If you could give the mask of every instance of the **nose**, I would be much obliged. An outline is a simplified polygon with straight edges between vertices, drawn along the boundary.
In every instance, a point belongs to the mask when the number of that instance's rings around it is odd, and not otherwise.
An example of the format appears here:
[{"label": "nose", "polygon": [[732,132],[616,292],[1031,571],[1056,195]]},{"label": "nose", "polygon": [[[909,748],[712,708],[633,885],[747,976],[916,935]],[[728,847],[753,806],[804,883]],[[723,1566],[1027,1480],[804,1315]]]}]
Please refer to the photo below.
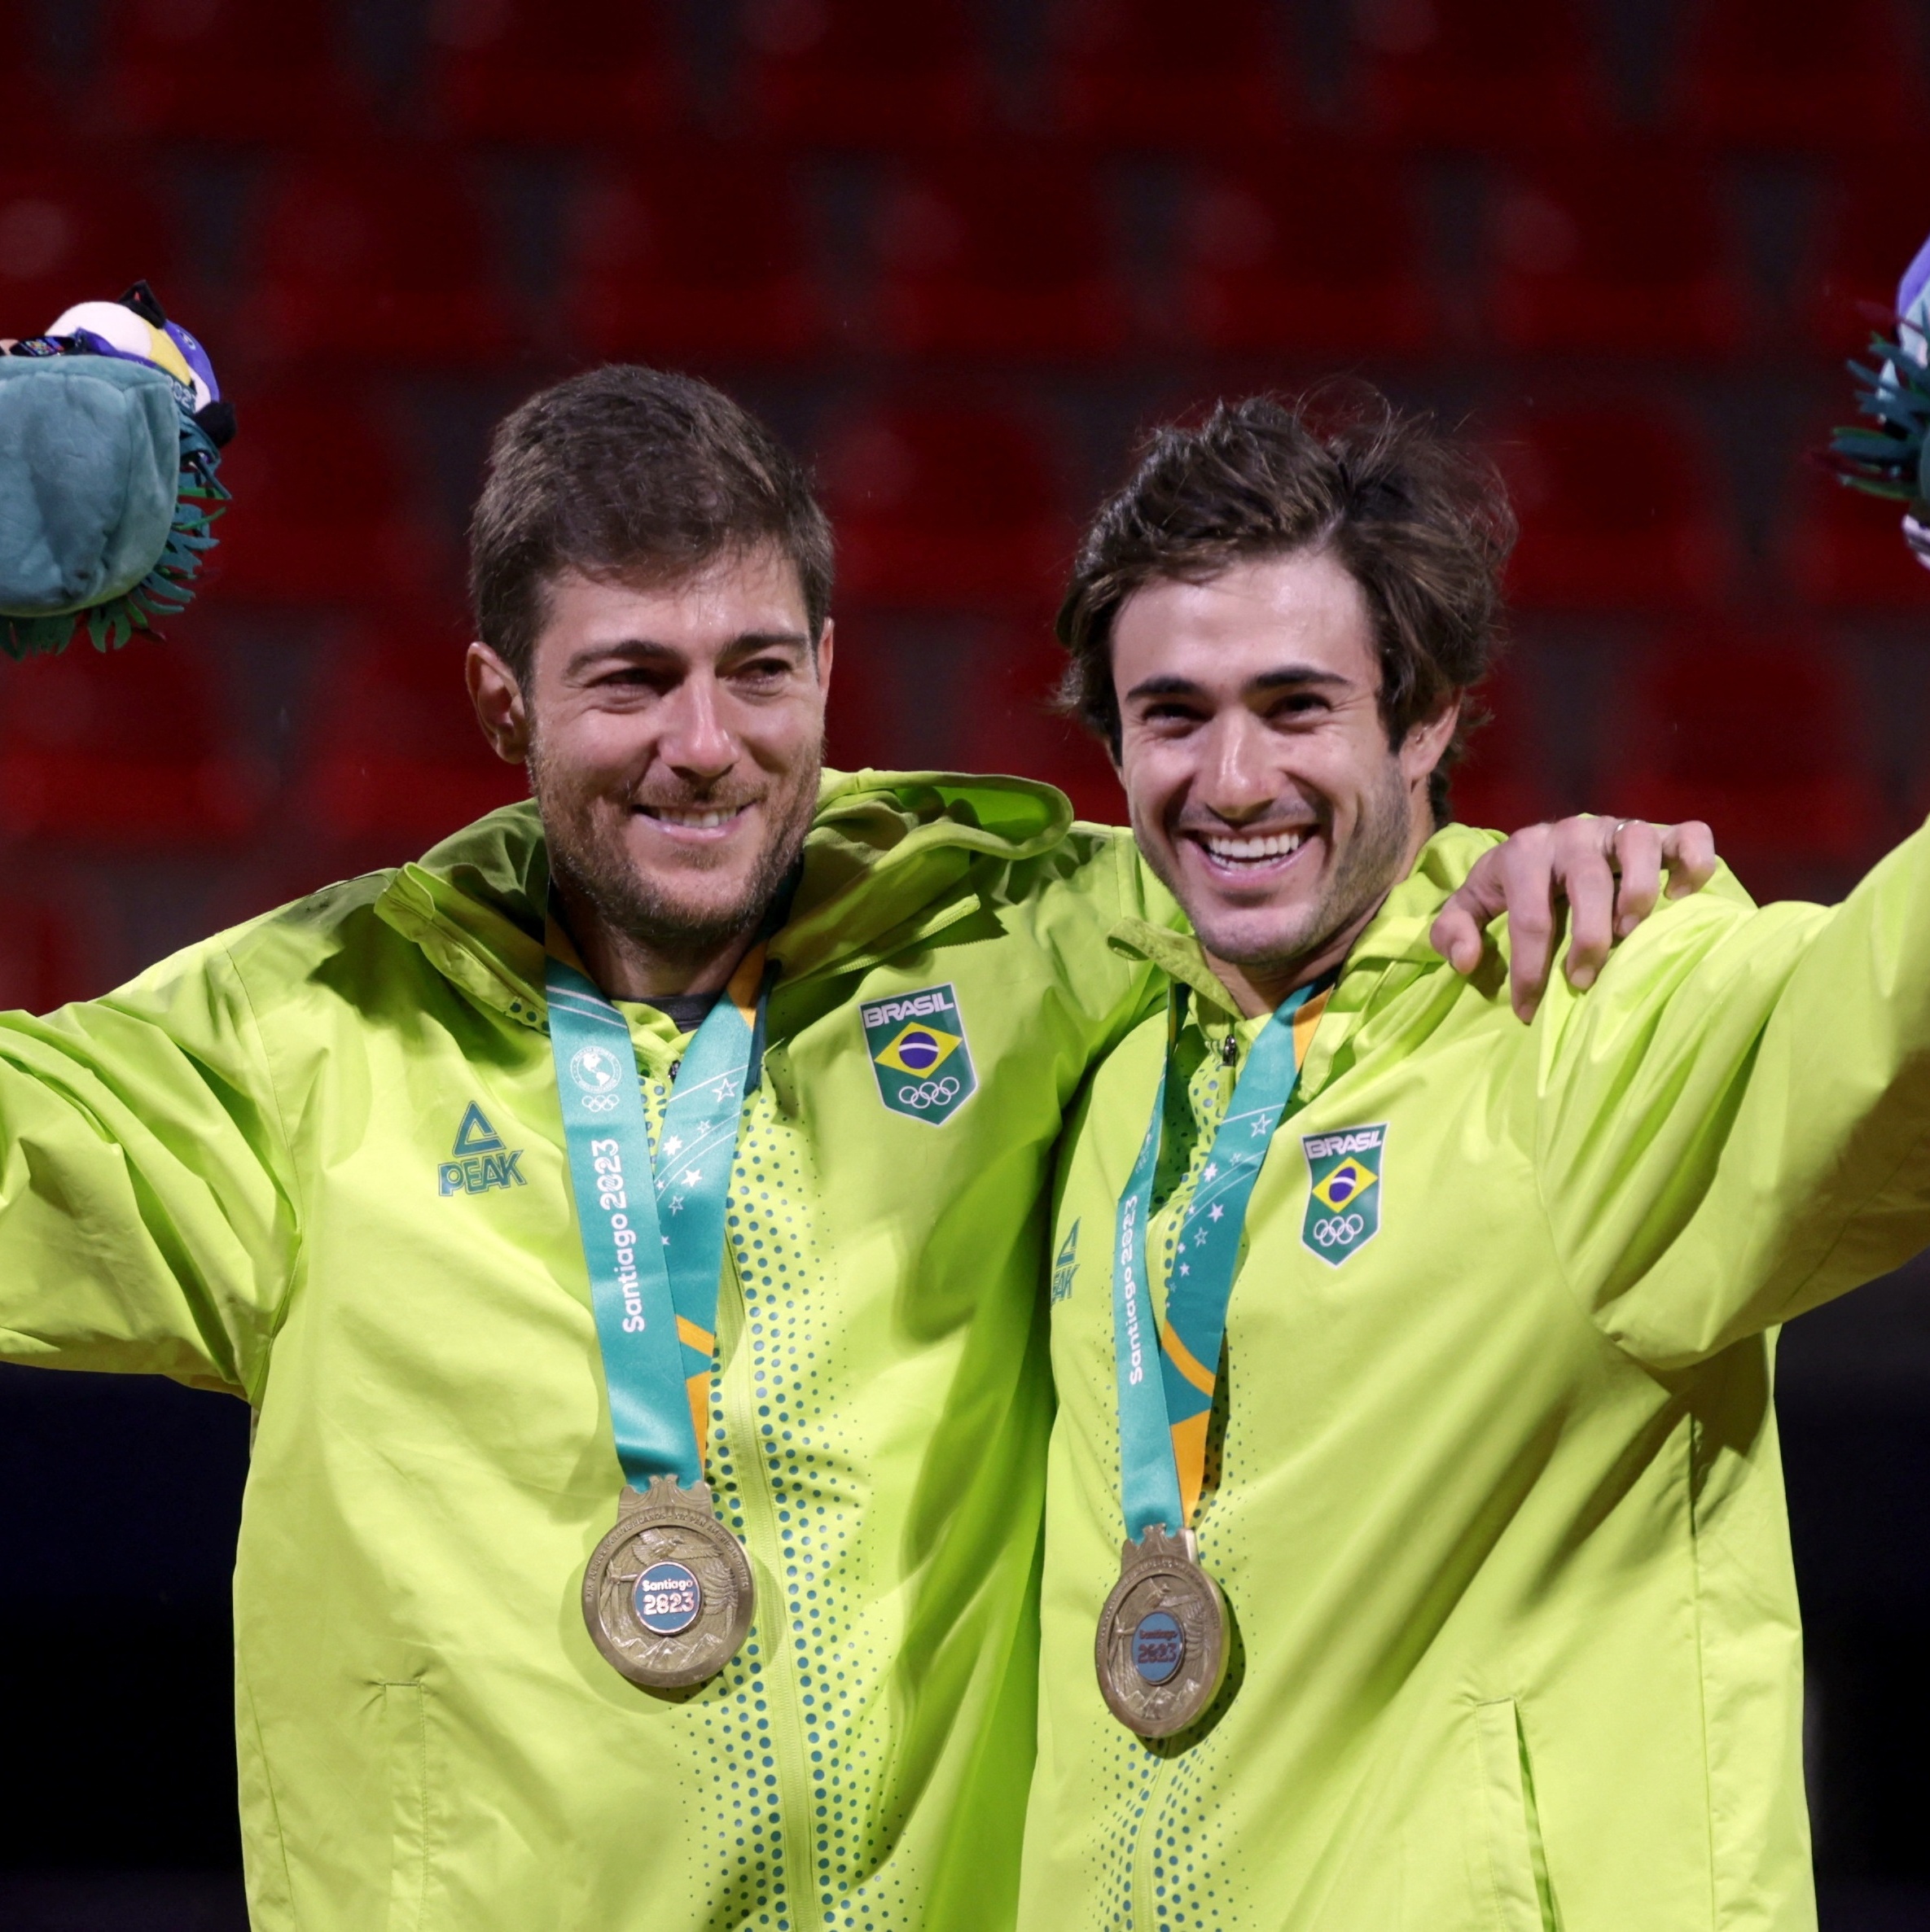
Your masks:
[{"label": "nose", "polygon": [[1265,813],[1280,791],[1279,776],[1268,751],[1268,734],[1262,722],[1243,705],[1221,713],[1210,725],[1195,795],[1196,803],[1230,824],[1245,823]]},{"label": "nose", "polygon": [[665,699],[668,714],[659,743],[660,756],[686,782],[695,785],[710,784],[724,775],[738,762],[739,745],[722,718],[717,680],[705,672],[687,676]]}]

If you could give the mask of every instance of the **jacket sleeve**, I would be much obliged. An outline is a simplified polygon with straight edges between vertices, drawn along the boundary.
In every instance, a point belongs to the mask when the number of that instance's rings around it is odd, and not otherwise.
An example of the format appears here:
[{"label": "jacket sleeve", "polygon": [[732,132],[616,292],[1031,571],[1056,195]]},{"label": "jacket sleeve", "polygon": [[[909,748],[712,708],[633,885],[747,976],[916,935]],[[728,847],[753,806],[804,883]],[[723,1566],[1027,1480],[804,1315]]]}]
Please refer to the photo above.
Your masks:
[{"label": "jacket sleeve", "polygon": [[1539,1020],[1535,1152],[1544,1207],[1570,1281],[1610,1338],[1655,1368],[1683,1367],[1901,1264],[1930,1240],[1930,827],[1891,852],[1839,907],[1780,903],[1755,910],[1706,893],[1669,907],[1620,948],[1592,992],[1577,997],[1560,984]]},{"label": "jacket sleeve", "polygon": [[246,992],[217,941],[169,961],[117,993],[38,1019],[20,1013],[0,1015],[0,1357],[40,1365],[99,1370],[147,1371],[256,1397],[265,1371],[267,1346],[294,1264],[298,1238],[286,1145]]}]

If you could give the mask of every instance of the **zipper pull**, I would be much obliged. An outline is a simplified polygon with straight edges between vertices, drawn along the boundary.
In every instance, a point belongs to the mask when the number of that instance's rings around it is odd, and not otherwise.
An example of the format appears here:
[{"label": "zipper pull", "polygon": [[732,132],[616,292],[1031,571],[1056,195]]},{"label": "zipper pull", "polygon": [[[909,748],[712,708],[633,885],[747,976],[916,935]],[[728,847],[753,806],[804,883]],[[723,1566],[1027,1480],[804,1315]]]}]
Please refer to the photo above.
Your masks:
[{"label": "zipper pull", "polygon": [[1234,1065],[1238,1057],[1238,1041],[1235,1033],[1230,1030],[1222,1042],[1221,1056],[1222,1065],[1230,1068]]}]

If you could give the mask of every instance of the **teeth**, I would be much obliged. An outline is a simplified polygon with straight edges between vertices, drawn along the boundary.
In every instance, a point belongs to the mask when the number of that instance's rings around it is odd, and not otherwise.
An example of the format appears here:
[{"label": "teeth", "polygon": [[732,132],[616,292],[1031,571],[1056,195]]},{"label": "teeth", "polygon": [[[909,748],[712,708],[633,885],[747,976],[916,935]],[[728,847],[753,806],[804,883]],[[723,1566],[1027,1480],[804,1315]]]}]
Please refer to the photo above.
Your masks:
[{"label": "teeth", "polygon": [[1211,856],[1226,863],[1252,862],[1289,855],[1299,848],[1306,835],[1302,831],[1244,839],[1208,835],[1204,841]]},{"label": "teeth", "polygon": [[651,814],[662,822],[685,828],[708,830],[720,828],[735,815],[735,811],[712,810],[696,812],[679,812],[662,808],[651,808]]}]

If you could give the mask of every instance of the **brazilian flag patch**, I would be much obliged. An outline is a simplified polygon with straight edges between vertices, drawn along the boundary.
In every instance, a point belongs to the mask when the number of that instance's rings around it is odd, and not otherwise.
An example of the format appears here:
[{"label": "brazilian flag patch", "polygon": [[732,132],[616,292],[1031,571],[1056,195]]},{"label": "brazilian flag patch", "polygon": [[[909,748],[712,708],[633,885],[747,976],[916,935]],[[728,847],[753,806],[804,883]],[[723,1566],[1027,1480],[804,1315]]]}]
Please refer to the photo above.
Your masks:
[{"label": "brazilian flag patch", "polygon": [[976,1091],[977,1081],[954,987],[948,984],[864,1003],[859,1010],[866,1045],[882,1100],[888,1109],[932,1125],[941,1125]]},{"label": "brazilian flag patch", "polygon": [[1309,1193],[1302,1228],[1303,1245],[1321,1259],[1336,1267],[1377,1233],[1380,1224],[1382,1167],[1387,1129],[1384,1124],[1340,1129],[1329,1133],[1301,1137],[1309,1172]]}]

